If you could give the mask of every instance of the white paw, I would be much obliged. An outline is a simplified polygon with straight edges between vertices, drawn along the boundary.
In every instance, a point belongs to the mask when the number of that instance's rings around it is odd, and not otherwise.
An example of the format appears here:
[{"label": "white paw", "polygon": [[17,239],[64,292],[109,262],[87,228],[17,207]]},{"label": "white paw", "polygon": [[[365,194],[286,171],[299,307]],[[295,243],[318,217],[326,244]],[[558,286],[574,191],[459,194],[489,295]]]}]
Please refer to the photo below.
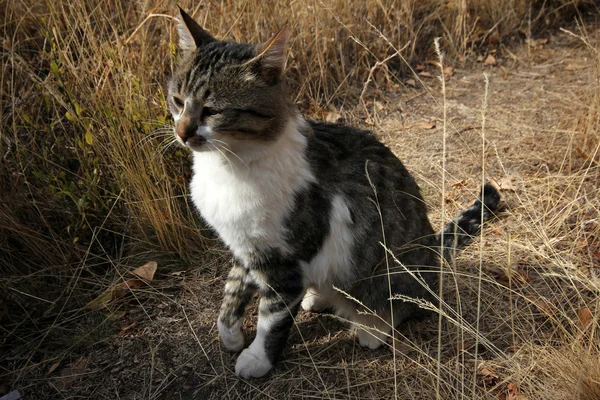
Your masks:
[{"label": "white paw", "polygon": [[319,295],[316,291],[312,289],[308,289],[301,303],[302,309],[306,311],[312,311],[317,312],[322,310],[329,306],[328,302],[327,302],[323,296]]},{"label": "white paw", "polygon": [[234,352],[238,352],[243,348],[244,344],[244,336],[241,329],[242,321],[241,319],[232,326],[233,327],[227,328],[219,319],[217,322],[217,327],[221,338],[224,344],[225,348],[229,351]]},{"label": "white paw", "polygon": [[251,347],[249,347],[242,351],[236,362],[235,371],[237,375],[245,379],[261,377],[268,373],[272,366],[265,354],[264,351],[254,352]]},{"label": "white paw", "polygon": [[376,349],[380,347],[385,341],[385,335],[379,332],[372,330],[367,331],[359,327],[358,327],[357,331],[357,335],[359,340],[359,344],[363,347],[366,347],[370,349]]}]

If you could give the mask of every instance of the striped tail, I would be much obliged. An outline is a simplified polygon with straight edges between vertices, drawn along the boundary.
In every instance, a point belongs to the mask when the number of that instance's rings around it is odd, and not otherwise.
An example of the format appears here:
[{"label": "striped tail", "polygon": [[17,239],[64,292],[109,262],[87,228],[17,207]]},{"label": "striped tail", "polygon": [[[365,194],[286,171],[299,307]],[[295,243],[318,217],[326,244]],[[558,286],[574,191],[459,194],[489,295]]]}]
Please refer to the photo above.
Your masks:
[{"label": "striped tail", "polygon": [[494,217],[499,207],[500,195],[497,189],[489,183],[486,183],[482,189],[482,193],[472,206],[463,211],[460,215],[445,226],[442,232],[437,235],[441,240],[443,231],[443,250],[442,254],[446,261],[451,262],[456,251],[464,247],[478,234],[483,223]]}]

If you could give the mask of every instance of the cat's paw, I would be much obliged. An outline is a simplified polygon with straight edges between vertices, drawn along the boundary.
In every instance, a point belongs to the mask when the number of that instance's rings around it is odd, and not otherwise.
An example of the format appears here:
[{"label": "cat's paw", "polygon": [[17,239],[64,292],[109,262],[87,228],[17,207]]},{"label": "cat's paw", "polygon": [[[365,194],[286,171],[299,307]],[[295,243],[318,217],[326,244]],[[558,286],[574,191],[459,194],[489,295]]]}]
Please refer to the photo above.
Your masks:
[{"label": "cat's paw", "polygon": [[312,289],[308,289],[301,303],[302,309],[306,311],[318,312],[323,310],[329,306],[329,304],[322,295],[320,295]]},{"label": "cat's paw", "polygon": [[226,349],[231,352],[238,352],[243,348],[244,344],[244,336],[242,330],[241,331],[242,320],[240,320],[230,327],[228,327],[219,319],[217,322],[217,327],[221,338]]},{"label": "cat's paw", "polygon": [[357,330],[357,336],[359,340],[359,344],[364,347],[371,349],[376,349],[380,347],[385,341],[385,334],[372,330],[367,331],[359,327]]},{"label": "cat's paw", "polygon": [[269,372],[272,367],[272,365],[267,358],[263,350],[256,352],[250,347],[242,351],[236,362],[235,371],[237,375],[245,379],[262,377]]}]

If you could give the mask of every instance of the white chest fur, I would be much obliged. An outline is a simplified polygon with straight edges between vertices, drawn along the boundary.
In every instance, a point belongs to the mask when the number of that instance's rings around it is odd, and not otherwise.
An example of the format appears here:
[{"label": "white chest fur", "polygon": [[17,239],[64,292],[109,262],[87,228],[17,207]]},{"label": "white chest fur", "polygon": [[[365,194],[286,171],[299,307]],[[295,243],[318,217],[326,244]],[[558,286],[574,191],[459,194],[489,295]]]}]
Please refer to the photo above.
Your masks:
[{"label": "white chest fur", "polygon": [[316,180],[305,157],[306,137],[298,131],[299,121],[291,121],[284,132],[276,142],[271,144],[260,159],[243,163],[233,157],[228,162],[219,152],[194,152],[193,170],[194,174],[190,186],[192,200],[208,223],[217,231],[223,241],[242,262],[247,263],[256,252],[273,247],[288,255],[292,250],[285,240],[286,231],[283,222],[293,206],[294,194]]}]

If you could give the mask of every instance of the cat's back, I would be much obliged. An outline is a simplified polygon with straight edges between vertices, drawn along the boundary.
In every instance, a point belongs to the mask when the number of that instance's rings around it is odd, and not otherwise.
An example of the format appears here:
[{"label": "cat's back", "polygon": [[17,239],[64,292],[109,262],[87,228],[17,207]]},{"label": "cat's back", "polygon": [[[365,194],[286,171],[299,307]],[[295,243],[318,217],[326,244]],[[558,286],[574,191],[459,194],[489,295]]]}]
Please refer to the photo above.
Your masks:
[{"label": "cat's back", "polygon": [[307,156],[317,175],[322,184],[350,190],[352,188],[356,189],[361,186],[368,186],[369,192],[374,188],[400,190],[420,198],[418,186],[401,161],[379,140],[374,132],[338,124],[310,121],[309,124],[312,131],[308,137]]}]

